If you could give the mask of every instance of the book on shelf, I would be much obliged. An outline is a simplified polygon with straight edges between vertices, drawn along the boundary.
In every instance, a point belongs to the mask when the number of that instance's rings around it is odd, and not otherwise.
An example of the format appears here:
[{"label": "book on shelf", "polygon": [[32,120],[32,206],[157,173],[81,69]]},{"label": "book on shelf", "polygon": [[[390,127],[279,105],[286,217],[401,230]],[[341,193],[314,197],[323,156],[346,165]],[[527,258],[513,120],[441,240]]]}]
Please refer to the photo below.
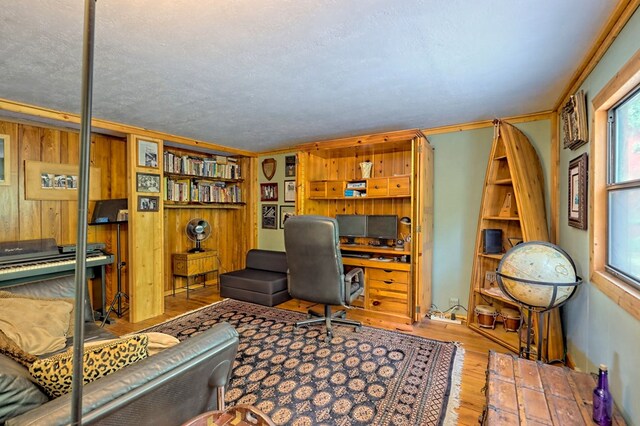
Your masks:
[{"label": "book on shelf", "polygon": [[361,197],[367,195],[364,192],[350,189],[346,189],[344,193],[344,196],[347,197]]},{"label": "book on shelf", "polygon": [[366,189],[366,182],[364,181],[360,181],[362,182],[348,182],[346,186],[348,190],[349,189]]},{"label": "book on shelf", "polygon": [[188,155],[179,156],[170,151],[164,152],[164,172],[171,173],[213,178],[232,179],[241,179],[241,169],[235,158],[219,156],[211,157],[199,157]]}]

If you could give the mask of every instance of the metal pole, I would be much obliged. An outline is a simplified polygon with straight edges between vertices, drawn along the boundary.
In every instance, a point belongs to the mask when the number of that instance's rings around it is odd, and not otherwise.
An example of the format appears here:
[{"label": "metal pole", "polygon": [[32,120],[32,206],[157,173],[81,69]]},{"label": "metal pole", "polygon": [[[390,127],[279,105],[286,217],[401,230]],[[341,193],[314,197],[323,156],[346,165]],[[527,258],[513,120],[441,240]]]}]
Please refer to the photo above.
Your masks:
[{"label": "metal pole", "polygon": [[84,304],[86,296],[86,270],[87,218],[89,187],[90,150],[91,140],[93,56],[94,46],[95,0],[85,0],[84,26],[83,35],[82,92],[79,172],[77,238],[75,282],[76,286],[75,315],[74,343],[73,348],[72,402],[71,411],[72,425],[81,425],[82,419],[83,351],[84,329]]}]

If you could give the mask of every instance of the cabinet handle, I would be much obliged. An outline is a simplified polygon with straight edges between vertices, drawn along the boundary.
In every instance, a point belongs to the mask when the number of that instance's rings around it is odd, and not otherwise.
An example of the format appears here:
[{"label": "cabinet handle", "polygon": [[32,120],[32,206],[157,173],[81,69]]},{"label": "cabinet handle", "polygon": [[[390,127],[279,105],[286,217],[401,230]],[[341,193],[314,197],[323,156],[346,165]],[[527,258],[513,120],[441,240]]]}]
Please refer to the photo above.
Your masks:
[{"label": "cabinet handle", "polygon": [[386,273],[390,273],[394,271],[391,270],[382,270]]},{"label": "cabinet handle", "polygon": [[378,301],[373,301],[372,304],[374,306],[379,306],[380,304],[380,302]]},{"label": "cabinet handle", "polygon": [[379,187],[376,185],[374,185],[374,189],[378,189]]},{"label": "cabinet handle", "polygon": [[393,283],[393,281],[382,281],[386,284],[388,284],[388,285]]},{"label": "cabinet handle", "polygon": [[399,188],[402,186],[400,184],[396,184],[396,187]]}]

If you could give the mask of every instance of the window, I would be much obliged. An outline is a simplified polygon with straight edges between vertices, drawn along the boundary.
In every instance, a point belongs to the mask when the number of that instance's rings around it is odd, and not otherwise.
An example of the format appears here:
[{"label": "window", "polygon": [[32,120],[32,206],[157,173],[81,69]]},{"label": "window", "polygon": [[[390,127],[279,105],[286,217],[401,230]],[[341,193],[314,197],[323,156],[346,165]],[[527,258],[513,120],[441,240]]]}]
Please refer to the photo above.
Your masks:
[{"label": "window", "polygon": [[640,321],[640,213],[640,135],[640,49],[612,78],[593,99],[594,125],[590,147],[590,160],[589,183],[592,202],[590,206],[590,282],[631,315]]},{"label": "window", "polygon": [[608,233],[606,270],[640,288],[640,87],[611,108],[608,113],[609,136],[608,141],[608,176],[606,188],[607,192],[607,227]]}]

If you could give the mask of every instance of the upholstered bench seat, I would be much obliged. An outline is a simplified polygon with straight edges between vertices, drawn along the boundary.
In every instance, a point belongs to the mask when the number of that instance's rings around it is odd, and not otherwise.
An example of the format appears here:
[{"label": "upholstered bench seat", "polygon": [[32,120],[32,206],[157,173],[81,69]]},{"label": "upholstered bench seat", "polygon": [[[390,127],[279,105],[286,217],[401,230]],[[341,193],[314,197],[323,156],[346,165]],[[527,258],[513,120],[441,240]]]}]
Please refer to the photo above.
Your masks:
[{"label": "upholstered bench seat", "polygon": [[286,254],[283,252],[253,249],[247,253],[245,269],[225,273],[220,275],[220,296],[269,306],[274,306],[291,298],[288,292]]}]

